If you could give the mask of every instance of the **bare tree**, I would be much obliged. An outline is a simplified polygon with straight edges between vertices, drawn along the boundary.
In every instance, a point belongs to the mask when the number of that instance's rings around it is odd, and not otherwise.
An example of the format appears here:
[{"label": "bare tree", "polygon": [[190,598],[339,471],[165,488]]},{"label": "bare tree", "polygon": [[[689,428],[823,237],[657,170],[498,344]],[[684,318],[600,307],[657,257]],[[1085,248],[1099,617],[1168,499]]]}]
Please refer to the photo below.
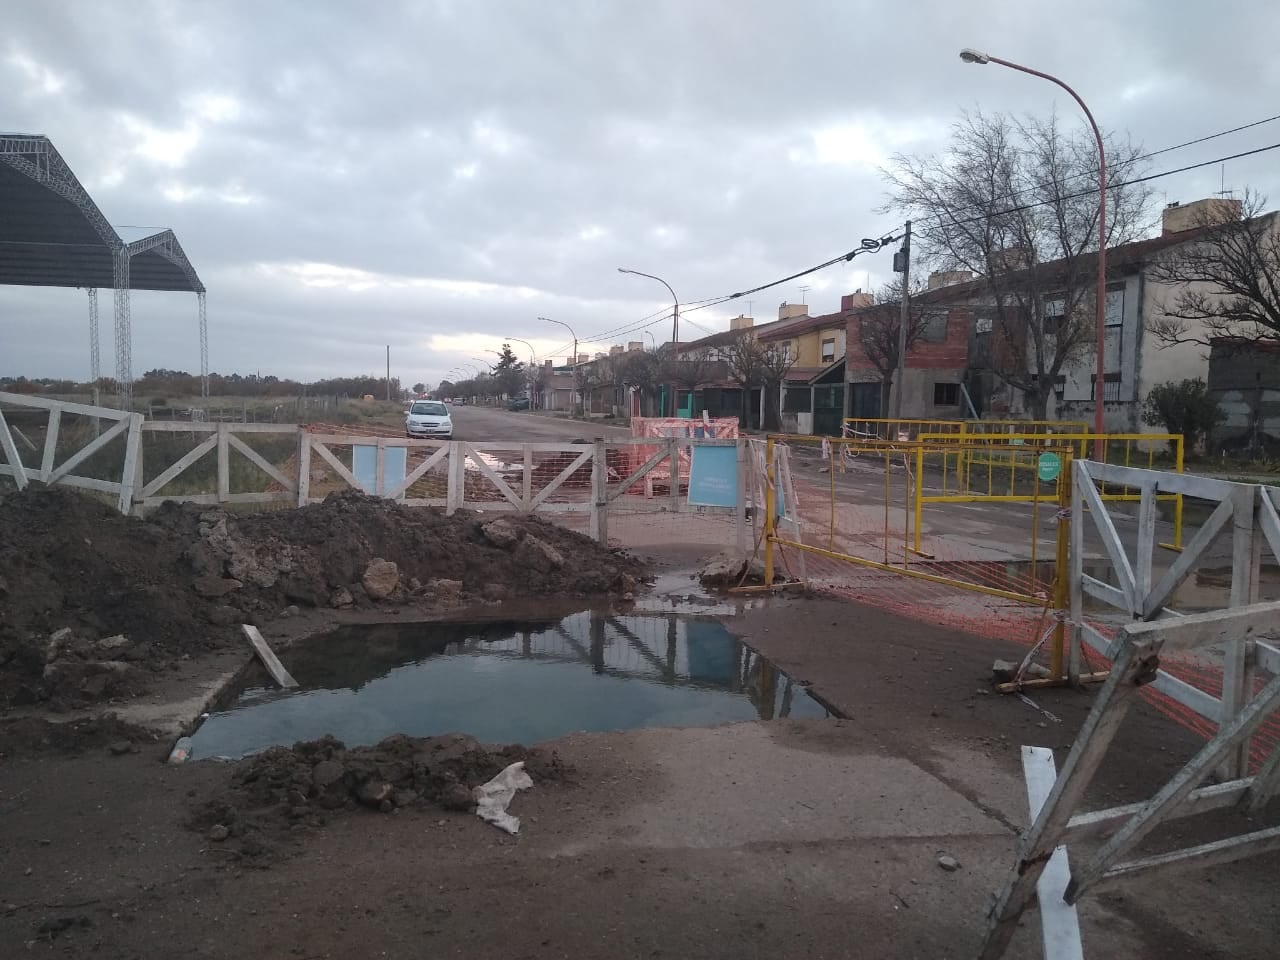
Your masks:
[{"label": "bare tree", "polygon": [[[887,410],[899,359],[899,330],[901,326],[901,310],[902,278],[897,277],[875,294],[875,306],[859,312],[858,342],[864,355],[880,375],[881,389],[881,410]],[[908,316],[906,338],[906,348],[908,355],[913,346],[923,336],[931,316],[925,305],[914,299],[922,290],[922,286],[917,286],[908,302]]]},{"label": "bare tree", "polygon": [[[1214,338],[1229,338],[1241,341],[1274,341],[1280,337],[1280,216],[1265,212],[1266,198],[1250,190],[1236,211],[1222,204],[1211,204],[1201,211],[1192,226],[1202,232],[1193,240],[1167,250],[1151,265],[1150,276],[1158,282],[1180,287],[1164,305],[1164,316],[1154,321],[1150,329],[1162,344],[1194,343],[1207,345]],[[1224,207],[1230,214],[1223,218]]]},{"label": "bare tree", "polygon": [[682,388],[692,394],[712,378],[714,371],[714,363],[708,350],[689,350],[669,356],[664,364],[663,375],[666,382],[674,384],[678,388]]},{"label": "bare tree", "polygon": [[749,395],[752,387],[765,385],[765,372],[764,349],[751,330],[740,330],[722,348],[721,352],[726,362],[729,376],[740,388],[740,415],[743,425],[749,427],[751,423],[749,404]]},{"label": "bare tree", "polygon": [[[1056,116],[1023,119],[967,112],[953,127],[949,152],[941,157],[896,156],[886,175],[891,197],[887,209],[914,216],[921,260],[940,269],[967,269],[982,279],[999,348],[993,351],[993,370],[1002,380],[1022,391],[1036,418],[1044,418],[1057,376],[1096,344],[1094,317],[1097,260],[1098,168],[1095,142],[1083,132],[1064,133]],[[1150,192],[1142,185],[1119,185],[1134,176],[1140,161],[1140,147],[1108,135],[1108,246],[1129,242],[1145,232],[1143,212]]]},{"label": "bare tree", "polygon": [[783,385],[787,374],[795,363],[795,357],[789,349],[789,343],[777,343],[759,344],[760,350],[760,365],[765,394],[764,406],[765,410],[763,429],[776,432],[781,432],[781,401]]},{"label": "bare tree", "polygon": [[659,377],[661,370],[661,362],[655,353],[638,350],[626,352],[619,360],[621,382],[627,386],[636,388],[641,396],[642,409],[647,408],[646,400],[651,404],[659,383]]}]

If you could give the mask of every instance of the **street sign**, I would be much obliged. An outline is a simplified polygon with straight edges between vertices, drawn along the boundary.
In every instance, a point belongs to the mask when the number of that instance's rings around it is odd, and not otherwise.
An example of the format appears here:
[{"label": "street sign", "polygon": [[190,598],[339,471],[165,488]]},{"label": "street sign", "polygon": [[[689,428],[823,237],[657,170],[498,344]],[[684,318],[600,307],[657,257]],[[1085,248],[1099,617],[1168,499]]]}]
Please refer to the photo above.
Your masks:
[{"label": "street sign", "polygon": [[1058,454],[1050,452],[1043,452],[1038,459],[1037,469],[1039,480],[1046,482],[1051,482],[1057,479],[1061,470],[1061,460]]}]

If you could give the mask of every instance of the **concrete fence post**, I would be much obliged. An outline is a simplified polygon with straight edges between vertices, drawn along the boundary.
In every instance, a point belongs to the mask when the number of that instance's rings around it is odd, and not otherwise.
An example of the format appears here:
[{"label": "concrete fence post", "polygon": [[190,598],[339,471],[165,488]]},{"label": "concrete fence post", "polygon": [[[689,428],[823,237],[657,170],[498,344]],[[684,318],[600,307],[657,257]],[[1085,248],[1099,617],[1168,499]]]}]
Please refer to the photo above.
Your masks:
[{"label": "concrete fence post", "polygon": [[590,525],[590,536],[601,544],[607,546],[608,542],[608,485],[607,442],[603,439],[597,439],[594,443],[591,478],[592,487]]}]

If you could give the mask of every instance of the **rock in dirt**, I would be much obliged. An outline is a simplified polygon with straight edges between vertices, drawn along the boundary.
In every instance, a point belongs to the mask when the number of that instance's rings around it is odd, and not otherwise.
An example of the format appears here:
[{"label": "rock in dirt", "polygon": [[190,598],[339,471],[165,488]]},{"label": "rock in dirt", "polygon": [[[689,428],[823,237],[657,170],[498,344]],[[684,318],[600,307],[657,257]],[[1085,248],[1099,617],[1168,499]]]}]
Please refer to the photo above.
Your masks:
[{"label": "rock in dirt", "polygon": [[[1016,677],[1020,662],[996,659],[993,663],[992,670],[992,682],[997,684],[1013,682]],[[1050,670],[1039,663],[1030,662],[1023,674],[1023,679],[1043,679],[1050,677]]]},{"label": "rock in dirt", "polygon": [[112,742],[108,747],[109,752],[115,756],[121,756],[133,752],[133,744],[127,740]]},{"label": "rock in dirt", "polygon": [[746,559],[737,553],[726,551],[715,556],[705,563],[698,575],[699,579],[704,585],[712,587],[730,587],[738,585],[746,567]]},{"label": "rock in dirt", "polygon": [[532,536],[526,536],[514,553],[517,560],[534,570],[542,572],[551,572],[561,569],[565,564],[565,558],[559,551],[542,539]]},{"label": "rock in dirt", "polygon": [[399,584],[400,574],[396,563],[379,558],[375,558],[369,564],[364,572],[361,582],[370,598],[376,600],[386,599],[394,593]]},{"label": "rock in dirt", "polygon": [[392,784],[378,780],[368,780],[357,789],[357,798],[359,802],[368,807],[379,808],[385,801],[389,801],[395,789]]},{"label": "rock in dirt", "polygon": [[121,634],[97,640],[95,645],[98,649],[107,652],[116,651],[129,646],[131,642],[128,638]]},{"label": "rock in dirt", "polygon": [[937,860],[938,867],[947,872],[954,872],[960,869],[960,862],[951,856],[945,854],[939,856]]},{"label": "rock in dirt", "polygon": [[209,599],[216,599],[243,588],[243,582],[237,579],[214,576],[204,576],[196,578],[193,582],[193,589],[199,596]]},{"label": "rock in dirt", "polygon": [[350,590],[345,587],[337,587],[330,596],[330,605],[335,608],[343,608],[352,606],[354,603],[354,598]]},{"label": "rock in dirt", "polygon": [[220,842],[227,840],[230,835],[230,829],[224,824],[215,824],[208,830],[208,837],[211,841]]},{"label": "rock in dirt", "polygon": [[439,804],[447,810],[464,812],[472,809],[476,803],[471,790],[461,783],[450,783],[442,791],[439,798]]},{"label": "rock in dirt", "polygon": [[314,786],[322,791],[327,789],[332,785],[342,780],[345,770],[341,762],[333,760],[322,760],[311,769],[311,779]]},{"label": "rock in dirt", "polygon": [[481,530],[486,540],[494,546],[504,550],[513,548],[520,540],[521,534],[511,523],[504,519],[498,519],[482,525]]}]

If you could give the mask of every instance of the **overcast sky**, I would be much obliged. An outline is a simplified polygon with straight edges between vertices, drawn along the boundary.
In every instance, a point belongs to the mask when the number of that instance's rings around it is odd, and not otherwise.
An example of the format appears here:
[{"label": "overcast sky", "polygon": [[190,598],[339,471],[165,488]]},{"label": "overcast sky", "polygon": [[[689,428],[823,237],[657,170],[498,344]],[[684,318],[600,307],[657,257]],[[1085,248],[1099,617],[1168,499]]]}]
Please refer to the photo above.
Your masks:
[{"label": "overcast sky", "polygon": [[[568,355],[567,335],[540,315],[568,322],[585,341],[637,323],[669,303],[661,284],[615,272],[620,265],[664,276],[684,302],[716,297],[788,275],[898,226],[874,212],[885,200],[879,169],[895,151],[926,154],[944,149],[948,126],[963,108],[1079,116],[1073,103],[1053,85],[1000,67],[962,65],[957,48],[971,46],[1060,75],[1080,91],[1101,123],[1155,149],[1280,113],[1280,3],[1237,0],[1076,0],[1069,9],[1042,2],[802,0],[511,0],[168,2],[101,3],[45,0],[7,4],[0,39],[0,130],[48,135],[112,224],[174,229],[207,288],[211,369],[311,378],[381,371],[389,343],[394,375],[433,383],[513,335],[530,341],[538,355]],[[88,377],[85,296],[72,289],[0,287],[0,374]],[[892,257],[886,250],[795,283],[687,316],[682,341],[722,328],[741,309],[763,322],[804,295],[814,314],[838,309],[840,294],[885,281]],[[158,366],[199,370],[196,302],[190,295],[140,292],[133,294],[133,373]],[[1152,170],[1168,169],[1280,141],[1280,122],[1157,157]],[[1226,164],[1226,187],[1258,186],[1280,206],[1280,151]],[[1221,170],[1216,166],[1156,181],[1156,199],[1187,202],[1220,190]],[[112,373],[109,300],[104,300],[103,373]],[[635,330],[583,346],[584,353],[647,336]],[[660,343],[672,336],[668,319],[647,328]]]}]

